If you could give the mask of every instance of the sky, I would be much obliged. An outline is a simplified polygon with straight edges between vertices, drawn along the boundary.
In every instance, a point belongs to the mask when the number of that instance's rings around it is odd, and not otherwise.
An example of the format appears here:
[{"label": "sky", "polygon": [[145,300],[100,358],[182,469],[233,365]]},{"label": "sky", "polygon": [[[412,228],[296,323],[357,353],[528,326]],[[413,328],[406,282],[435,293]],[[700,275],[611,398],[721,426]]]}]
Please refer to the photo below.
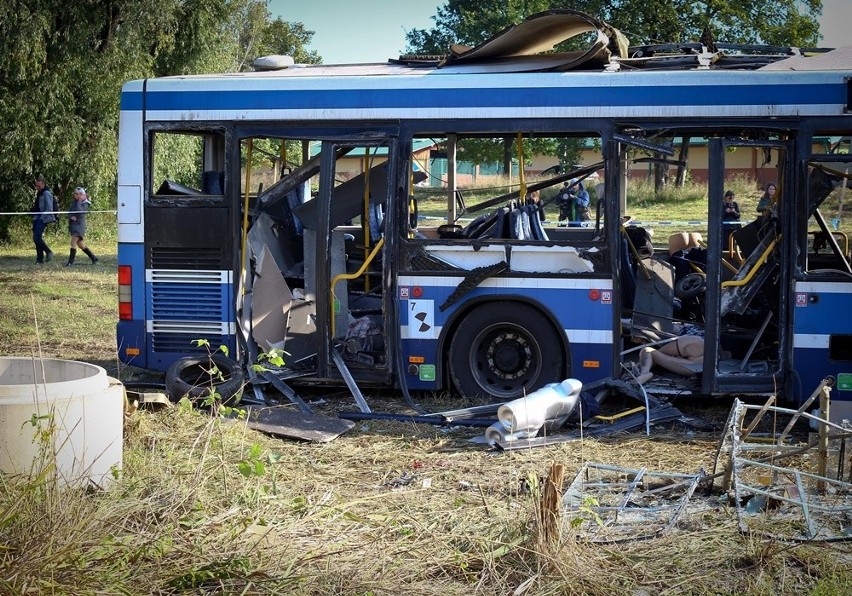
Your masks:
[{"label": "sky", "polygon": [[[390,58],[397,58],[406,46],[405,33],[412,29],[431,29],[434,25],[432,18],[437,12],[437,7],[446,3],[442,0],[269,0],[268,6],[273,18],[279,17],[288,22],[300,22],[315,33],[307,49],[316,51],[327,64],[375,62],[385,62]],[[820,45],[827,47],[838,47],[852,44],[850,25],[852,21],[852,0],[823,0],[823,14],[820,20],[823,39]]]},{"label": "sky", "polygon": [[315,33],[307,49],[316,51],[326,64],[377,62],[385,62],[390,58],[398,58],[406,45],[405,33],[412,29],[431,29],[435,23],[431,18],[445,2],[432,0],[269,0],[268,7],[273,17],[279,17],[288,22],[300,22]]}]

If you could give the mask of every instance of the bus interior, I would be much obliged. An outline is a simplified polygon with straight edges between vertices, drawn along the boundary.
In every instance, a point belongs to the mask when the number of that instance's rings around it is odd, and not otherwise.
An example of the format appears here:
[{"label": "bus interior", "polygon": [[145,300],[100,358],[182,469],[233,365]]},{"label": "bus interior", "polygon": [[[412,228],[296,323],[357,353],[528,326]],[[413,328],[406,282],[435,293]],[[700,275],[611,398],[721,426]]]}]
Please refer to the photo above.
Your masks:
[{"label": "bus interior", "polygon": [[[231,269],[234,281],[230,305],[195,294],[195,308],[216,309],[238,329],[239,346],[250,363],[276,348],[284,351],[285,366],[275,371],[280,379],[310,383],[354,377],[360,385],[387,385],[406,377],[396,348],[401,340],[396,278],[420,272],[449,272],[465,276],[453,298],[458,303],[484,279],[511,276],[609,278],[615,290],[613,361],[596,374],[631,379],[640,346],[660,345],[688,329],[701,329],[706,350],[693,375],[658,373],[648,385],[662,393],[768,392],[790,372],[793,277],[833,280],[852,278],[848,237],[832,223],[832,212],[841,212],[850,168],[849,138],[824,130],[813,136],[833,140],[823,149],[784,130],[677,127],[638,121],[603,134],[580,130],[529,134],[506,130],[477,132],[475,123],[452,129],[401,130],[377,125],[357,135],[259,125],[213,129],[187,124],[151,128],[150,193],[145,218],[146,257],[154,268],[179,262],[182,270]],[[630,215],[635,187],[663,169],[663,184],[676,185],[676,170],[690,171],[689,148],[706,150],[706,207],[686,222],[638,221]],[[739,224],[729,231],[721,216],[723,191],[743,174],[725,163],[736,152],[748,152],[762,168]],[[581,146],[597,147],[601,160],[574,168],[524,172],[535,150]],[[577,374],[565,352],[561,370],[543,371],[505,386],[505,399],[540,384]],[[486,175],[488,164],[476,162],[477,151],[490,144],[506,148],[503,176]],[[582,182],[590,197],[590,208],[584,218],[565,210],[565,192],[575,192]],[[441,389],[453,386],[452,368],[470,363],[446,348],[437,381]],[[777,185],[777,199],[766,214],[756,214],[751,201],[768,181]],[[192,352],[191,338],[180,334],[160,339],[181,353]],[[850,359],[852,343],[847,335],[831,345],[835,359]]]}]

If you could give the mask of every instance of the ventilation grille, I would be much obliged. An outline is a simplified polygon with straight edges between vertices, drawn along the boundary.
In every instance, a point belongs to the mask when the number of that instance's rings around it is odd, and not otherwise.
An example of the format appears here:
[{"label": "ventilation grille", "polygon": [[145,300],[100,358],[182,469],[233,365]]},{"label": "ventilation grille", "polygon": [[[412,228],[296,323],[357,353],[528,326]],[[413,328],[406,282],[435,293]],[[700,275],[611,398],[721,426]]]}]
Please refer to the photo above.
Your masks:
[{"label": "ventilation grille", "polygon": [[228,337],[220,335],[213,335],[209,336],[201,334],[172,333],[164,332],[155,332],[152,337],[152,351],[155,353],[177,353],[183,355],[189,355],[197,353],[207,353],[208,349],[205,345],[197,346],[194,340],[199,339],[205,339],[209,342],[211,350],[215,350],[221,345],[228,345]]},{"label": "ventilation grille", "polygon": [[171,269],[202,270],[217,270],[226,266],[223,262],[224,252],[219,248],[171,248],[151,247],[150,252],[150,268]]},{"label": "ventilation grille", "polygon": [[150,303],[151,307],[151,320],[158,324],[164,321],[211,321],[217,324],[231,319],[224,311],[225,298],[222,294],[231,286],[215,284],[155,283],[151,285]]}]

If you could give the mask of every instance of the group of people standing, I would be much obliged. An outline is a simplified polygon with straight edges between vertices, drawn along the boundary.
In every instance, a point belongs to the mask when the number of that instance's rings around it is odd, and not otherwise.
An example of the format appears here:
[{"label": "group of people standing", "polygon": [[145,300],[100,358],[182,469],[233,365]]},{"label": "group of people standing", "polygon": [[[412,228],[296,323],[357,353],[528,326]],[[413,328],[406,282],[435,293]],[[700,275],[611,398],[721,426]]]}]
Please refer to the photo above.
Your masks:
[{"label": "group of people standing", "polygon": [[[57,221],[60,214],[54,206],[54,196],[52,190],[47,186],[45,178],[39,174],[34,181],[36,192],[35,200],[32,210],[32,222],[33,240],[36,250],[36,263],[41,264],[51,261],[54,254],[44,239],[44,233],[48,224]],[[91,202],[84,187],[75,187],[74,192],[74,199],[66,214],[68,221],[68,228],[70,236],[70,249],[69,256],[66,266],[74,265],[78,247],[86,254],[94,265],[100,260],[86,245],[84,240],[87,227],[86,216],[91,206]]]},{"label": "group of people standing", "polygon": [[[558,222],[567,221],[567,225],[571,227],[580,226],[583,221],[591,220],[591,213],[590,209],[591,199],[589,193],[581,180],[573,179],[564,183],[563,187],[559,190],[555,198],[559,211]],[[540,220],[547,220],[539,191],[527,192],[525,203],[537,207]],[[600,182],[596,188],[600,199],[603,187]]]},{"label": "group of people standing", "polygon": [[[723,251],[729,244],[729,239],[732,233],[740,227],[741,212],[738,204],[735,200],[735,193],[731,190],[727,190],[724,195],[723,200],[722,226],[723,234]],[[772,212],[775,204],[775,197],[777,190],[775,183],[768,183],[765,187],[764,192],[758,202],[756,209],[759,218],[764,217]]]}]

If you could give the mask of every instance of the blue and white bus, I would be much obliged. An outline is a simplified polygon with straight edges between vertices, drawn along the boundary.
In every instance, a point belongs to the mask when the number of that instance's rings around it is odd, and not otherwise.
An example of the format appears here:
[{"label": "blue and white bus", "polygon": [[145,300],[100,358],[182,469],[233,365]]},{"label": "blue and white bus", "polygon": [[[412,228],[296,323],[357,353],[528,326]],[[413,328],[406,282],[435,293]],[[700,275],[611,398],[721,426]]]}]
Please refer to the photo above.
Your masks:
[{"label": "blue and white bus", "polygon": [[[844,50],[772,63],[765,67],[696,65],[666,68],[653,62],[571,71],[518,69],[515,62],[441,64],[392,61],[386,64],[307,66],[219,75],[168,77],[127,82],[121,96],[118,192],[120,311],[116,338],[122,362],[163,372],[177,359],[200,350],[194,339],[228,346],[233,357],[247,363],[275,346],[288,352],[280,378],[312,384],[341,383],[349,374],[360,385],[454,392],[505,401],[567,376],[587,382],[621,375],[637,328],[669,335],[677,321],[691,321],[704,329],[705,353],[699,377],[678,379],[669,389],[706,395],[782,391],[793,401],[809,394],[825,376],[835,378],[835,400],[852,400],[852,275],[848,242],[820,207],[844,192],[852,160],[846,140],[852,135],[852,62]],[[645,254],[629,230],[631,167],[637,161],[676,163],[669,139],[700,139],[706,148],[708,196],[700,259],[685,249]],[[456,166],[470,140],[501,144],[523,163],[517,138],[599,147],[600,163],[544,180],[515,180],[522,188],[495,189],[491,200],[468,206]],[[735,243],[722,246],[722,199],[737,151],[771,167],[778,190],[770,216],[741,227]],[[571,226],[557,220],[555,203],[566,184],[593,174],[601,186],[592,192],[591,219]],[[447,216],[437,220],[417,216],[416,185],[439,159],[446,159],[448,174],[439,182]],[[256,152],[265,151],[275,165],[260,184]],[[545,218],[520,198],[529,190],[540,190]],[[302,152],[298,163],[280,159],[295,142]],[[832,139],[829,150],[815,150],[815,139]]]}]

